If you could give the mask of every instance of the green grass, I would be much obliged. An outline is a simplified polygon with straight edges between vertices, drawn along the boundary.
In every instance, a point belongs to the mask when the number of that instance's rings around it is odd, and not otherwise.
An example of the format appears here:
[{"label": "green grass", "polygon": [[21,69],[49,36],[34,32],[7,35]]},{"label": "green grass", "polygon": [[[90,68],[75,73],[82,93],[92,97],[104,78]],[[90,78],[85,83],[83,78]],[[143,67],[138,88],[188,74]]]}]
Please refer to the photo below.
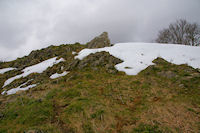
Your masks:
[{"label": "green grass", "polygon": [[137,127],[139,128],[134,128],[132,132],[133,133],[162,133],[162,132],[157,125],[152,125],[154,126],[145,124],[141,124]]},{"label": "green grass", "polygon": [[91,123],[85,123],[82,125],[83,131],[85,133],[95,133],[93,129],[92,128]]},{"label": "green grass", "polygon": [[[20,97],[14,102],[7,105],[3,113],[4,115],[3,120],[2,118],[0,122],[1,128],[2,129],[12,132],[15,131],[22,131],[22,129],[31,127],[40,126],[41,124],[45,124],[47,121],[51,121],[51,118],[52,120],[54,114],[53,109],[53,105],[51,101],[45,100],[41,100],[43,101],[28,98],[24,97]],[[22,128],[17,129],[18,126]]]},{"label": "green grass", "polygon": [[93,119],[97,119],[101,120],[103,115],[104,115],[105,111],[103,110],[97,110],[95,113],[91,114],[91,118]]}]

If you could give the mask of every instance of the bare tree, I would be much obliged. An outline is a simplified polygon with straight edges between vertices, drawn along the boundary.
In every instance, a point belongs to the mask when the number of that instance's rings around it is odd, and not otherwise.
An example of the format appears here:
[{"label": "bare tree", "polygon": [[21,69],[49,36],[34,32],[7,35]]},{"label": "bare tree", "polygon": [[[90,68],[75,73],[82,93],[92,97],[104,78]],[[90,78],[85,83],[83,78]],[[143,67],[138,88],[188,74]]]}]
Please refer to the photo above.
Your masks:
[{"label": "bare tree", "polygon": [[158,35],[158,39],[157,37],[156,42],[161,43],[168,43],[181,44],[195,46],[199,46],[200,44],[200,30],[199,26],[195,23],[192,24],[187,22],[187,21],[182,19],[180,20],[179,20],[174,23],[170,24],[168,28],[166,29],[161,30]]}]

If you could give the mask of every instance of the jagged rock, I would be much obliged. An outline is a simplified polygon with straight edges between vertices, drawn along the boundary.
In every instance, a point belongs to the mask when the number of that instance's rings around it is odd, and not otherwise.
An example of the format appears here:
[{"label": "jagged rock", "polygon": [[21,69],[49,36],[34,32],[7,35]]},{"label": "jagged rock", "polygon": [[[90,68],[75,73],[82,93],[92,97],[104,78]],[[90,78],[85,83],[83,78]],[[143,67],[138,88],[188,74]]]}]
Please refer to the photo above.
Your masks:
[{"label": "jagged rock", "polygon": [[111,46],[110,41],[110,39],[108,37],[108,33],[107,32],[103,32],[100,36],[94,38],[94,39],[87,43],[87,47],[90,48],[103,48],[101,47]]}]

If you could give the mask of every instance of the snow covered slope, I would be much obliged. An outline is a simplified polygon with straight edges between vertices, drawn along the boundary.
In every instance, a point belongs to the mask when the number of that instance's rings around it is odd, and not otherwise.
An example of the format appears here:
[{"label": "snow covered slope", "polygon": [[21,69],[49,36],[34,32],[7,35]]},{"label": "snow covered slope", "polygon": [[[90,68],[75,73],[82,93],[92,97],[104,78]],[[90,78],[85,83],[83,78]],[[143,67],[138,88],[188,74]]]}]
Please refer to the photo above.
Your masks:
[{"label": "snow covered slope", "polygon": [[129,75],[134,75],[138,74],[141,70],[143,70],[149,66],[149,65],[153,65],[152,61],[158,57],[160,57],[168,61],[169,62],[179,65],[180,64],[188,64],[188,65],[193,67],[194,68],[200,68],[200,47],[195,47],[183,45],[171,44],[167,44],[147,43],[118,43],[111,47],[100,48],[96,49],[84,49],[81,51],[79,53],[75,58],[82,60],[85,57],[92,53],[100,52],[102,51],[106,51],[117,58],[118,58],[125,61],[115,66],[117,70],[122,71]]}]

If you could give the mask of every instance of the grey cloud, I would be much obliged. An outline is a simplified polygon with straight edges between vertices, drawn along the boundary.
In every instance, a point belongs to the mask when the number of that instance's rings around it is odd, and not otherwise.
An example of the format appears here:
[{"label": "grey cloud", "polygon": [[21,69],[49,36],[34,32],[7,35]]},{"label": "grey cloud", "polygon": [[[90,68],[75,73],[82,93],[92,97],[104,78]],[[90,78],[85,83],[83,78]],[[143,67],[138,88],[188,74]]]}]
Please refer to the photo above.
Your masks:
[{"label": "grey cloud", "polygon": [[188,21],[200,23],[199,12],[200,0],[139,0],[100,0],[58,0],[60,1],[52,0],[0,0],[0,59],[9,60],[27,54],[32,50],[48,46],[54,44],[54,45],[78,42],[85,43],[97,35],[104,31],[108,31],[111,39],[112,43],[137,41],[144,42],[150,42],[154,40],[159,30],[168,26],[169,23],[181,18],[187,19]]}]

